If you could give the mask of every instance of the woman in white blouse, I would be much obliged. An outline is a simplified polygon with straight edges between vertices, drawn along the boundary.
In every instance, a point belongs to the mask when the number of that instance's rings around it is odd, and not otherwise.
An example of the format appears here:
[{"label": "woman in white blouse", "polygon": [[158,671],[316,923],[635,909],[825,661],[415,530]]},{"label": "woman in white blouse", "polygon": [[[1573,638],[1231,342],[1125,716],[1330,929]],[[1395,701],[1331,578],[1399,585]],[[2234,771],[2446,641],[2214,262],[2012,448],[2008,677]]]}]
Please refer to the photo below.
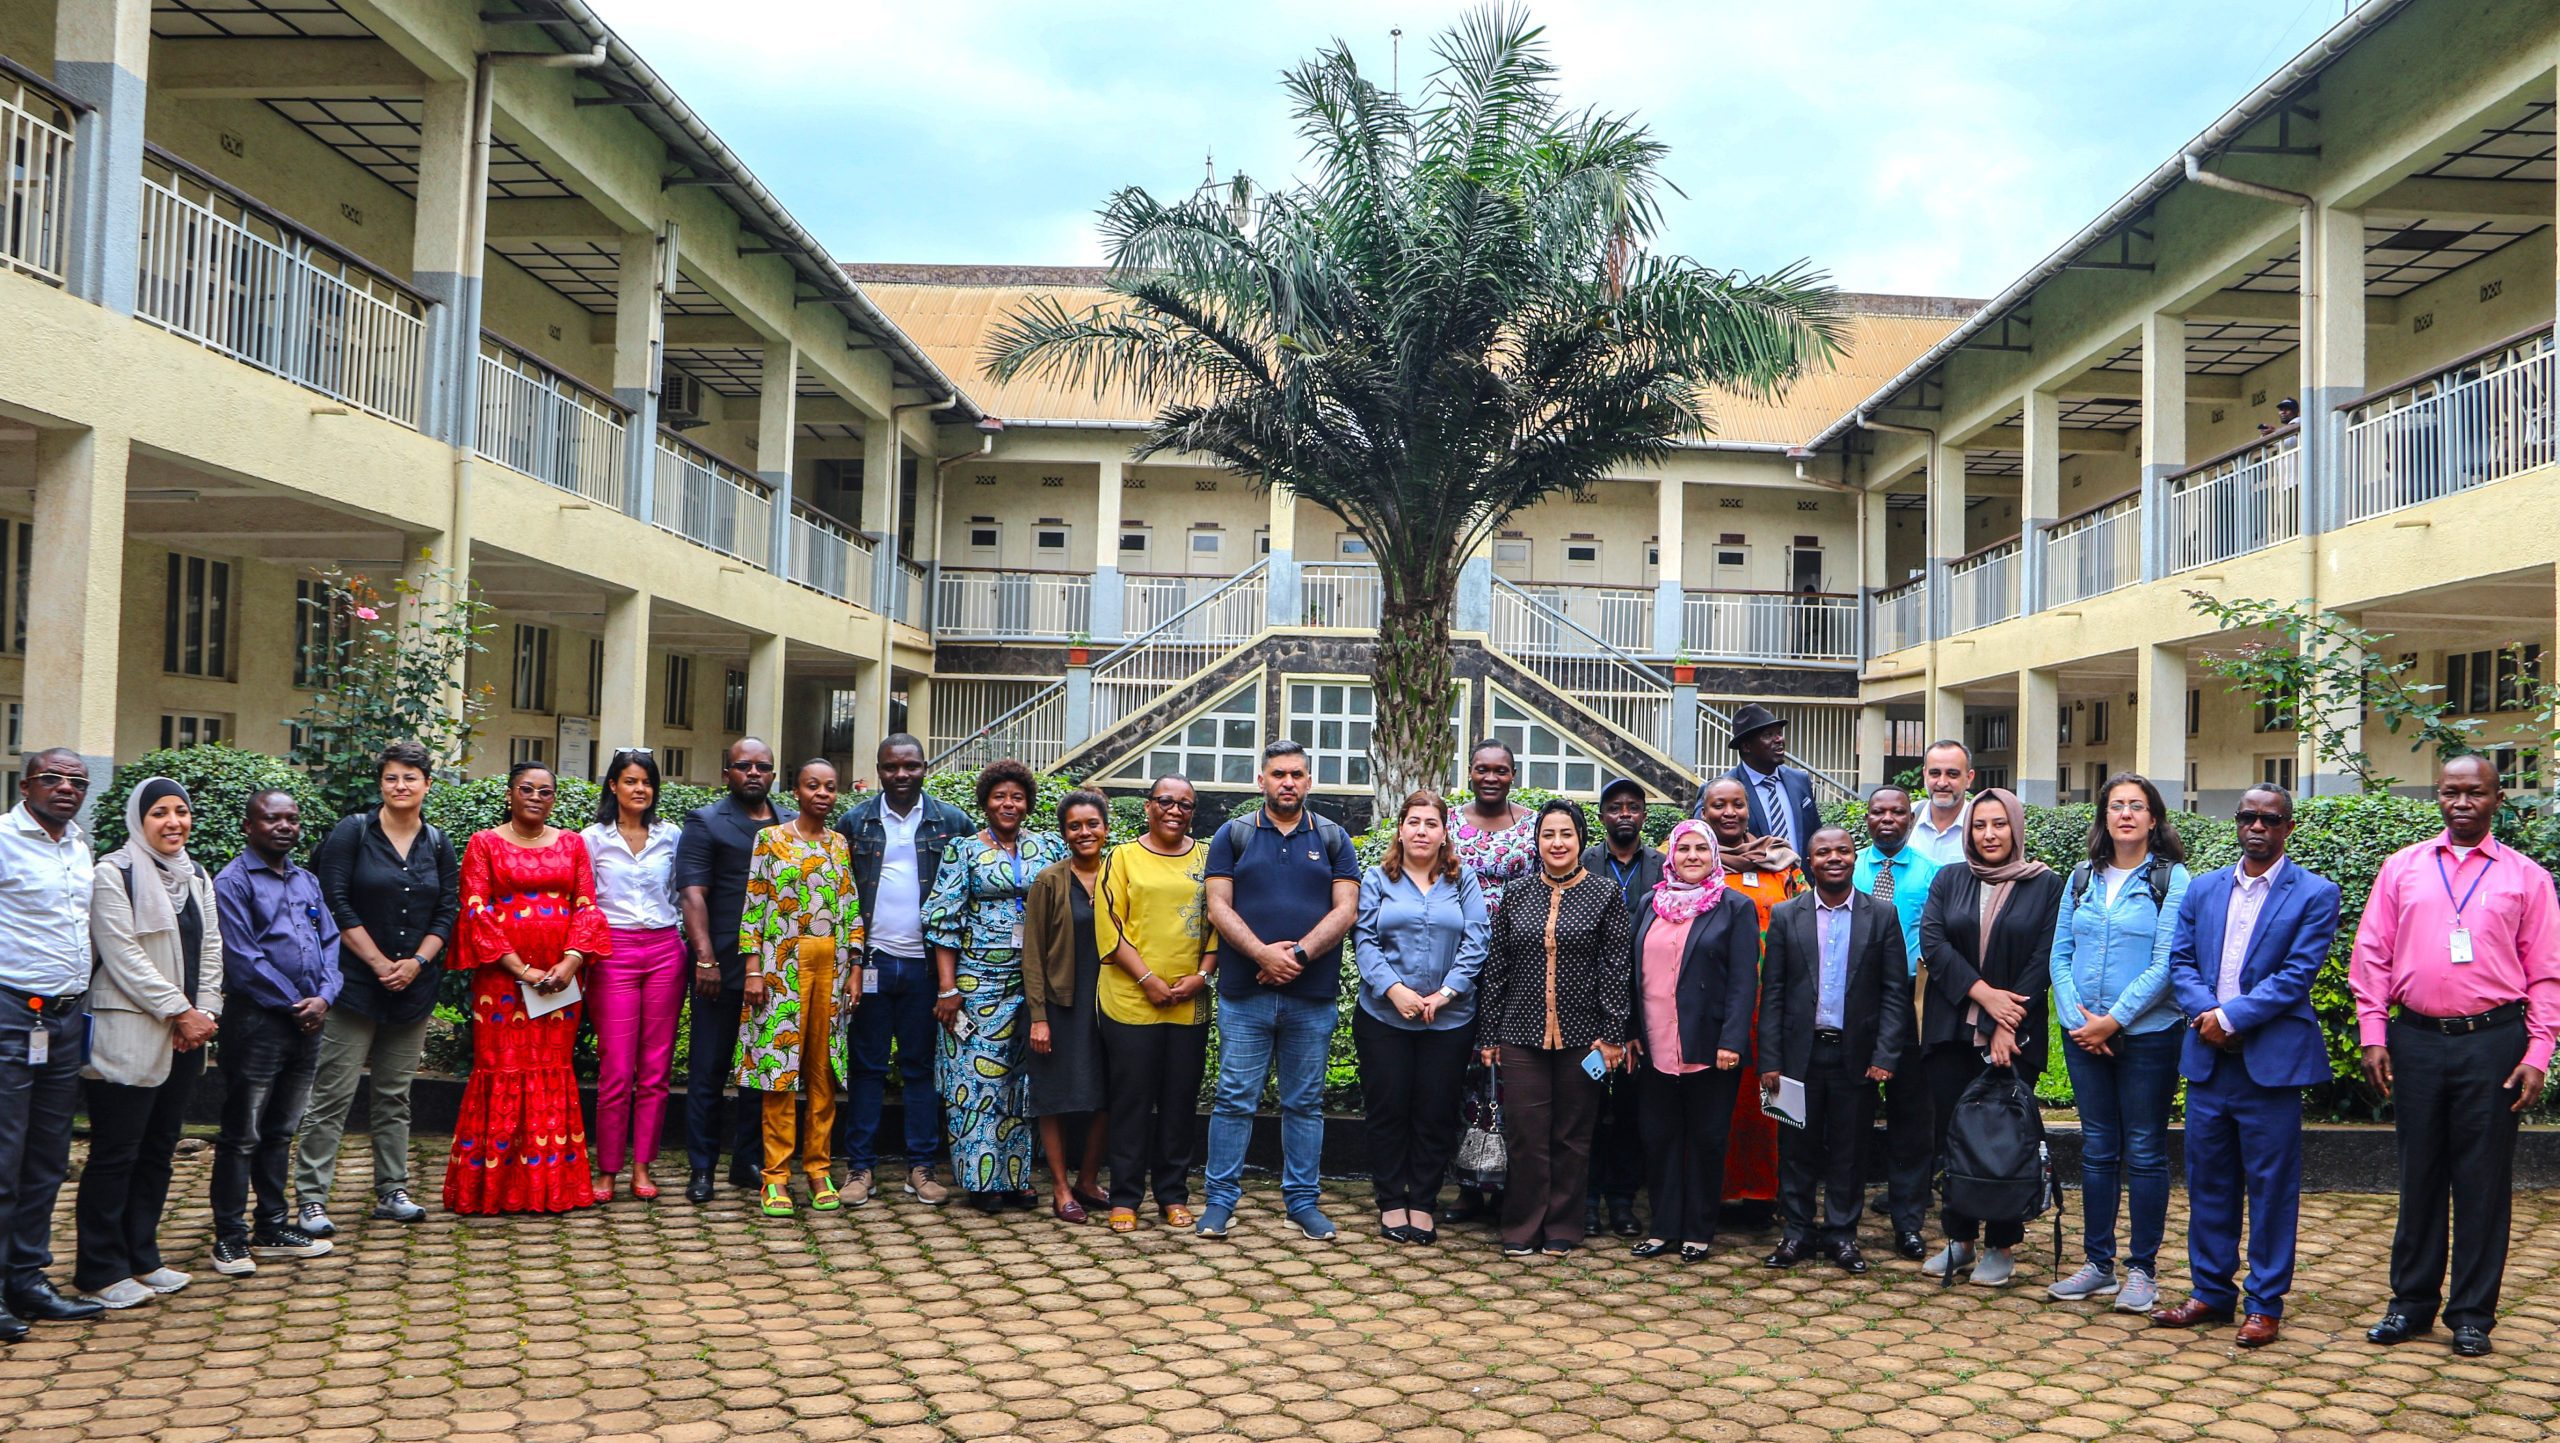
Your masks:
[{"label": "woman in white blouse", "polygon": [[612,929],[613,949],[590,968],[586,1001],[597,1037],[600,1061],[594,1154],[599,1168],[594,1191],[599,1203],[611,1200],[614,1180],[628,1158],[633,1168],[632,1194],[645,1200],[658,1195],[649,1171],[656,1154],[686,973],[673,869],[681,827],[656,815],[662,775],[650,751],[636,748],[616,752],[607,767],[596,820],[581,833],[593,865],[597,903]]}]

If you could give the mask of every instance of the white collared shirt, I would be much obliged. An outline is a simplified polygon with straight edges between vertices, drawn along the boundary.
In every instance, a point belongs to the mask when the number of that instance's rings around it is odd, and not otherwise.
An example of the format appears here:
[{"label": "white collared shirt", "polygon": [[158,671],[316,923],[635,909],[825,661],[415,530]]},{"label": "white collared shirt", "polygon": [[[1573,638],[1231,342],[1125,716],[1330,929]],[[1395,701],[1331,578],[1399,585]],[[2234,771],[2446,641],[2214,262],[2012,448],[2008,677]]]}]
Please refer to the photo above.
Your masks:
[{"label": "white collared shirt", "polygon": [[93,963],[89,924],[93,859],[87,834],[77,823],[67,823],[59,840],[48,835],[21,804],[0,818],[0,984],[34,995],[55,996],[79,993],[88,987]]},{"label": "white collared shirt", "polygon": [[1910,838],[1906,844],[1943,867],[1965,862],[1963,840],[1964,808],[1960,805],[1954,820],[1941,830],[1932,821],[1932,804],[1925,794],[1917,802]]},{"label": "white collared shirt", "polygon": [[636,855],[629,849],[616,823],[593,823],[579,833],[588,850],[595,879],[597,905],[611,927],[627,930],[657,930],[676,927],[682,921],[672,874],[682,828],[664,819],[651,823],[646,842]]},{"label": "white collared shirt", "polygon": [[2242,972],[2260,914],[2286,861],[2280,855],[2262,876],[2251,877],[2242,865],[2234,867],[2232,892],[2228,907],[2215,996],[2225,1001],[2243,992]]},{"label": "white collared shirt", "polygon": [[871,917],[866,918],[867,944],[873,951],[908,960],[926,956],[921,913],[923,896],[916,842],[918,831],[927,811],[921,796],[907,814],[900,816],[883,799],[878,813],[883,831],[883,848]]}]

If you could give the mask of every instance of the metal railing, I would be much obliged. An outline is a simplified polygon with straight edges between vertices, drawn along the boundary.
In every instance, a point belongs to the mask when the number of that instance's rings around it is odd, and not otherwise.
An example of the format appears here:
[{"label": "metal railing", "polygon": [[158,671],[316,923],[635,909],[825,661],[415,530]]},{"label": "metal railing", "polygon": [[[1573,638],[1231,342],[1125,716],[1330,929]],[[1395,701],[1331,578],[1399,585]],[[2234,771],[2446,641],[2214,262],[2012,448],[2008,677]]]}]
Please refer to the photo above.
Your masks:
[{"label": "metal railing", "polygon": [[1666,729],[1672,690],[1670,679],[1534,593],[1497,576],[1493,583],[1490,644],[1559,693],[1574,700],[1631,737],[1668,752],[1670,739]]},{"label": "metal railing", "polygon": [[1823,593],[1728,591],[1690,591],[1684,594],[1682,647],[1694,659],[1855,663],[1858,657],[1858,605],[1856,597]]},{"label": "metal railing", "polygon": [[2020,543],[2015,537],[1949,565],[1946,575],[1949,586],[1949,634],[1956,634],[2004,620],[2017,614]]},{"label": "metal railing", "polygon": [[155,153],[140,180],[140,231],[137,315],[222,354],[373,414],[415,427],[422,407],[426,304],[421,297],[198,173]]},{"label": "metal railing", "polygon": [[2299,429],[2289,429],[2168,477],[2167,570],[2173,573],[2247,554],[2298,536],[2301,529],[2300,476],[2302,453]]},{"label": "metal railing", "polygon": [[2547,328],[2503,342],[2420,378],[2343,407],[2347,417],[2342,458],[2346,522],[2359,521],[2533,469],[2553,461],[2552,334]]},{"label": "metal railing", "polygon": [[897,558],[898,586],[893,598],[893,619],[920,629],[930,629],[932,618],[930,607],[931,576],[926,566],[902,555]]},{"label": "metal railing", "polygon": [[864,606],[871,605],[874,553],[870,541],[834,518],[799,509],[789,518],[789,580],[837,599]]},{"label": "metal railing", "polygon": [[1873,619],[1871,628],[1872,654],[1879,657],[1927,641],[1928,595],[1926,578],[1919,578],[1876,593],[1872,601]]},{"label": "metal railing", "polygon": [[58,284],[64,283],[67,262],[69,211],[73,179],[74,117],[70,107],[53,95],[0,70],[0,265]]},{"label": "metal railing", "polygon": [[658,438],[653,488],[653,524],[714,550],[768,570],[772,539],[772,501],[764,488],[741,471],[663,431]]},{"label": "metal railing", "polygon": [[1375,630],[1381,623],[1383,604],[1383,583],[1379,568],[1374,563],[1316,563],[1300,567],[1300,585],[1304,625],[1340,629]]},{"label": "metal railing", "polygon": [[[1144,636],[1157,632],[1178,619],[1182,624],[1182,639],[1231,645],[1258,633],[1267,621],[1261,598],[1268,583],[1256,582],[1254,605],[1247,611],[1230,589],[1245,575],[1263,576],[1266,562],[1260,561],[1237,577],[1149,574],[1123,575],[1123,628],[1129,635]],[[1219,606],[1203,607],[1201,603],[1213,597],[1222,598]]]},{"label": "metal railing", "polygon": [[[1653,650],[1652,620],[1655,596],[1652,590],[1558,582],[1512,582],[1521,593],[1534,598],[1573,628],[1611,647],[1637,654]],[[1525,645],[1563,645],[1563,630],[1551,627],[1544,643],[1533,637],[1515,638]]]},{"label": "metal railing", "polygon": [[2141,578],[2141,495],[2137,492],[2057,524],[2045,533],[2045,605],[2057,605],[2099,595],[2136,582]]},{"label": "metal railing", "polygon": [[1095,662],[1092,672],[1092,732],[1098,736],[1237,646],[1260,635],[1267,622],[1268,562],[1258,560],[1252,567],[1164,619],[1136,639]]},{"label": "metal railing", "polygon": [[1787,760],[1815,775],[1818,791],[1826,786],[1841,797],[1855,797],[1858,782],[1857,737],[1858,710],[1857,706],[1777,702],[1747,697],[1732,697],[1701,704],[1699,719],[1698,753],[1704,773],[1711,778],[1725,767],[1705,763],[1731,755],[1727,709],[1758,700],[1786,726]]},{"label": "metal railing", "polygon": [[480,358],[479,395],[474,450],[480,456],[597,503],[619,510],[627,509],[626,411],[534,358],[491,337],[484,337]]},{"label": "metal railing", "polygon": [[1065,698],[1062,684],[1002,679],[937,680],[932,688],[929,743],[936,767],[952,764],[981,766],[1010,755],[1041,772],[1053,768],[1065,750]]},{"label": "metal railing", "polygon": [[1080,573],[944,568],[937,576],[933,631],[940,637],[1066,640],[1090,631],[1093,577]]}]

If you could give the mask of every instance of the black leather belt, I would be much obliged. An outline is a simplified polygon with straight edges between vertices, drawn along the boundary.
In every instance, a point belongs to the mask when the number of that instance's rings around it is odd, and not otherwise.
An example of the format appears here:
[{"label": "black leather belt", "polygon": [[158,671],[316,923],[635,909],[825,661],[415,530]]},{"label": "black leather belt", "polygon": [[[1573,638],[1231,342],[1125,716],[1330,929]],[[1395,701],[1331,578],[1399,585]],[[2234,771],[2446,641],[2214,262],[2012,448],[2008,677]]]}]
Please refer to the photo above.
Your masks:
[{"label": "black leather belt", "polygon": [[2432,1017],[2401,1006],[2394,1006],[2393,1019],[2402,1024],[2451,1036],[2467,1035],[2520,1020],[2526,1015],[2526,1004],[2520,999],[2479,1014],[2459,1017]]},{"label": "black leather belt", "polygon": [[10,1012],[24,1012],[45,1015],[66,1016],[77,1012],[86,995],[86,990],[68,994],[49,995],[35,994],[0,983],[0,1007]]},{"label": "black leather belt", "polygon": [[1824,1028],[1816,1028],[1812,1034],[1815,1042],[1836,1044],[1842,1041],[1845,1035],[1842,1029]]}]

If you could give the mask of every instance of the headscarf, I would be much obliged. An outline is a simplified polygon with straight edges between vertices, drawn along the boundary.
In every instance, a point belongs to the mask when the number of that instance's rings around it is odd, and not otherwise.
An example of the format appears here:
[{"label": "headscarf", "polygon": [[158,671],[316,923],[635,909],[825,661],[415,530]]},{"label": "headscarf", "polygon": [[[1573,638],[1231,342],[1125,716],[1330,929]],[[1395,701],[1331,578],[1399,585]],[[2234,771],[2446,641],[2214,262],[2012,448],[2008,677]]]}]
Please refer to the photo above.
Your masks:
[{"label": "headscarf", "polygon": [[[2026,856],[2023,807],[2018,798],[2006,789],[1986,788],[1969,800],[1959,820],[1966,864],[1980,885],[1979,922],[1974,961],[1978,969],[1988,953],[1994,925],[2015,883],[2048,873],[2047,864]],[[2013,841],[2010,858],[1995,866],[1983,862],[1977,854],[1970,824],[1974,808],[1987,801],[1998,805],[2009,818]]]},{"label": "headscarf", "polygon": [[164,777],[153,777],[136,786],[127,798],[125,817],[128,837],[116,855],[135,881],[132,891],[136,935],[179,932],[179,915],[200,869],[183,849],[174,857],[163,856],[144,837],[143,817],[160,801],[173,796],[193,806],[185,787]]},{"label": "headscarf", "polygon": [[[1664,841],[1664,873],[1652,896],[1652,906],[1659,921],[1676,924],[1687,921],[1712,910],[1720,901],[1726,888],[1721,850],[1716,844],[1712,831],[1701,821],[1687,818],[1676,825]],[[1709,867],[1703,883],[1681,882],[1672,867],[1677,847],[1684,834],[1704,837],[1709,848]]]}]

